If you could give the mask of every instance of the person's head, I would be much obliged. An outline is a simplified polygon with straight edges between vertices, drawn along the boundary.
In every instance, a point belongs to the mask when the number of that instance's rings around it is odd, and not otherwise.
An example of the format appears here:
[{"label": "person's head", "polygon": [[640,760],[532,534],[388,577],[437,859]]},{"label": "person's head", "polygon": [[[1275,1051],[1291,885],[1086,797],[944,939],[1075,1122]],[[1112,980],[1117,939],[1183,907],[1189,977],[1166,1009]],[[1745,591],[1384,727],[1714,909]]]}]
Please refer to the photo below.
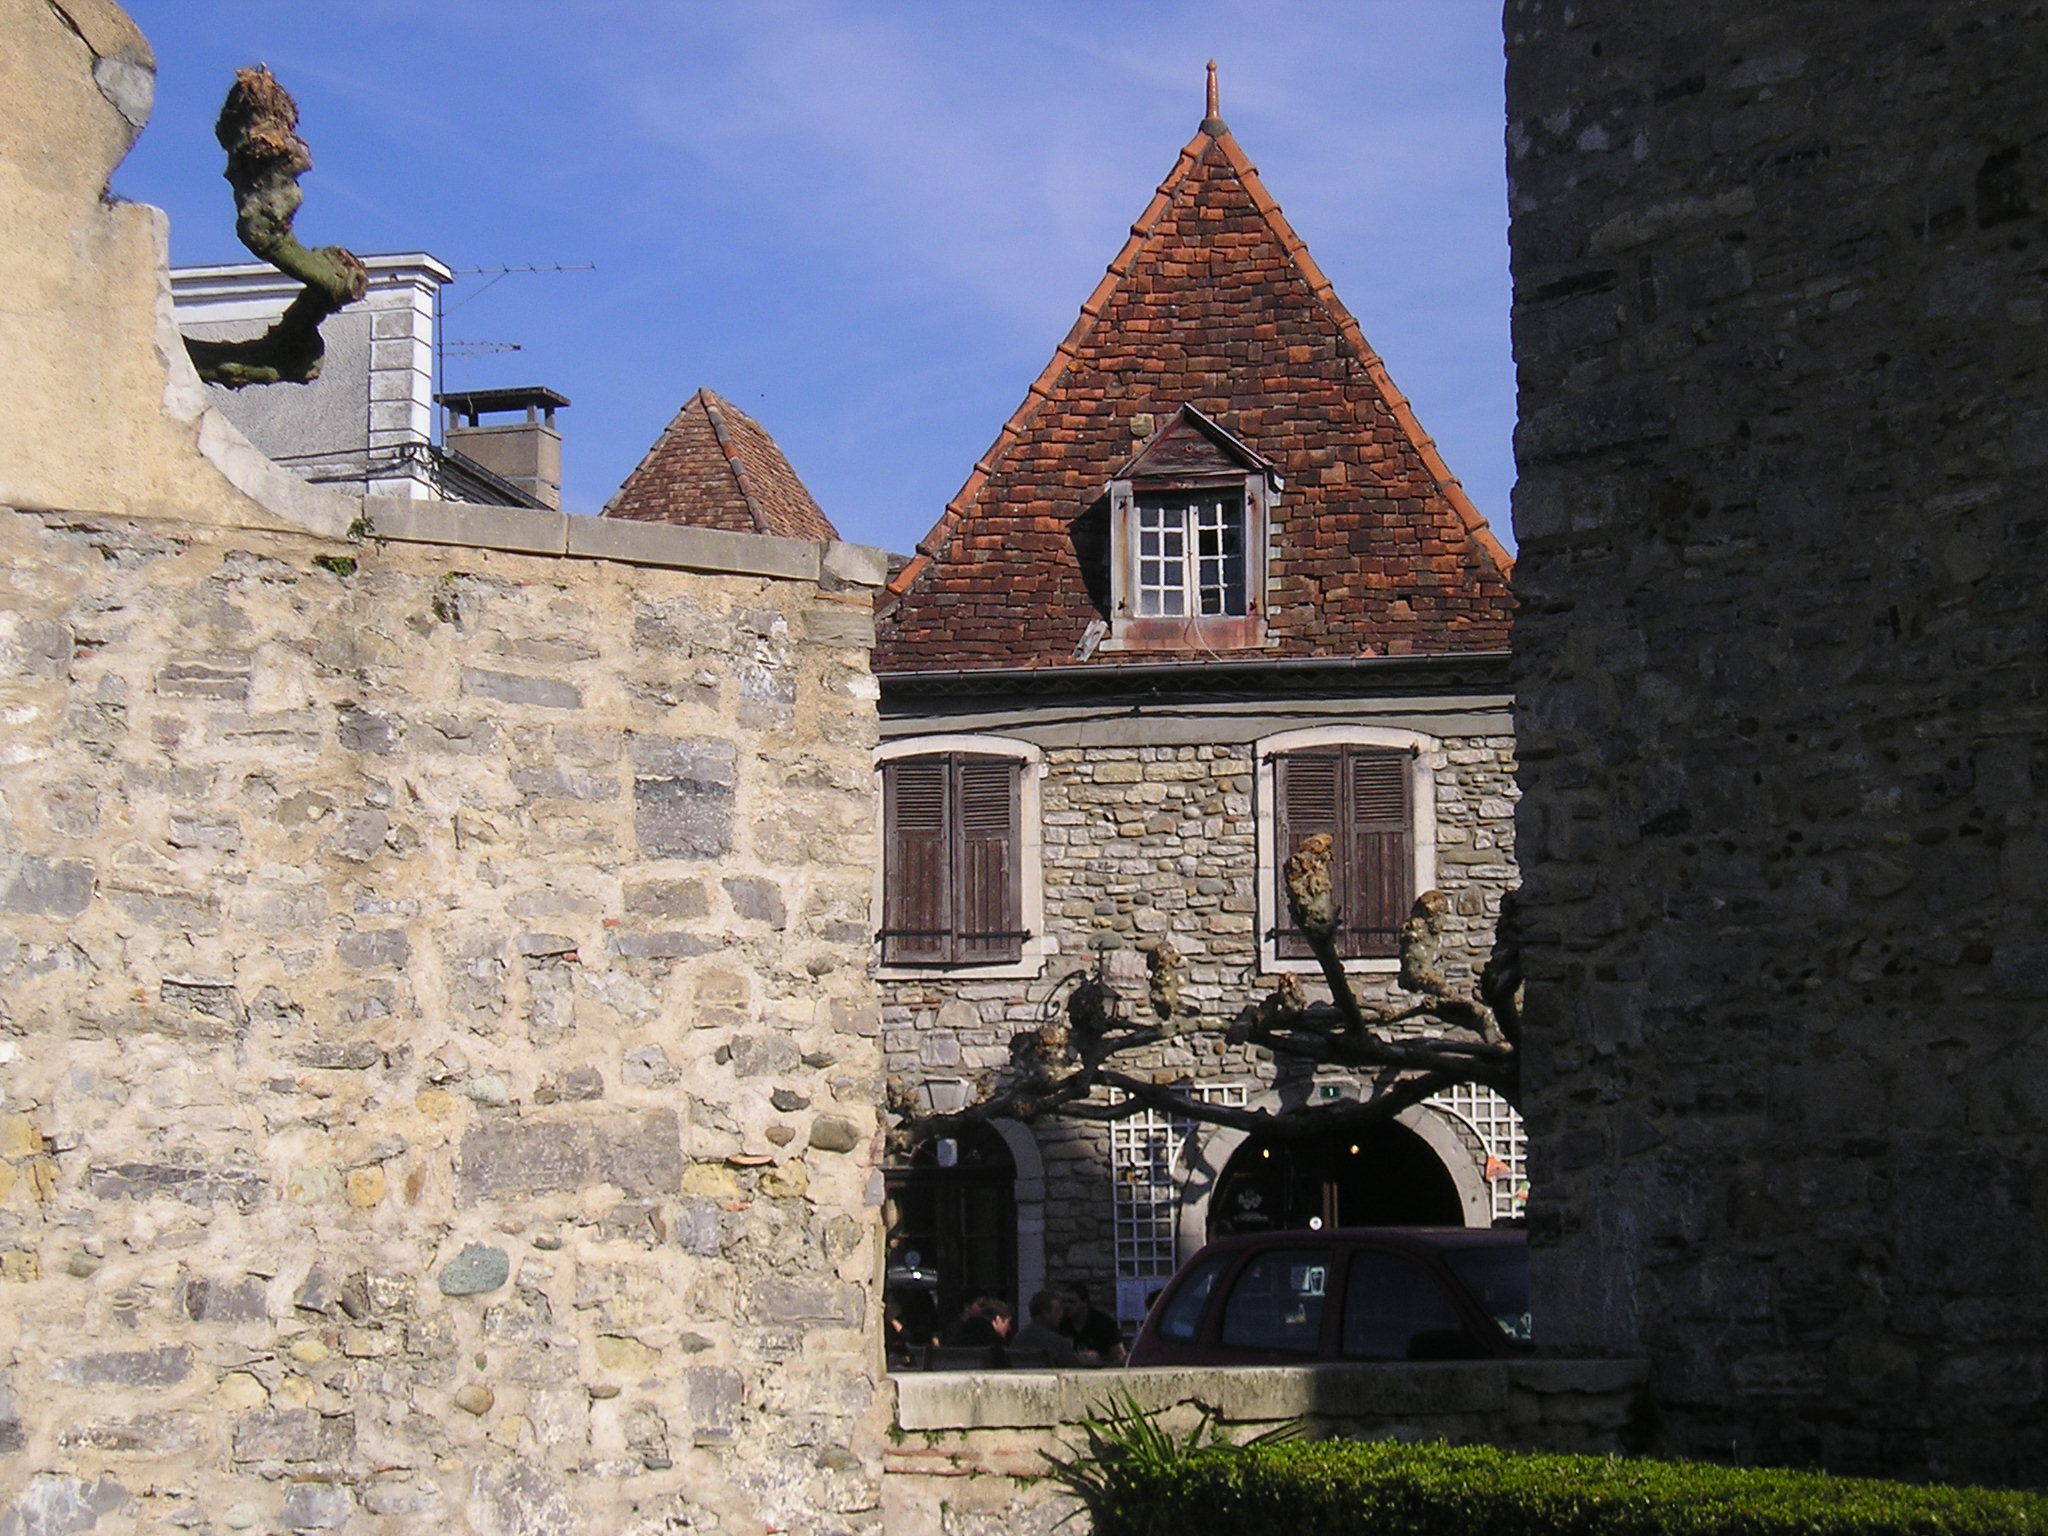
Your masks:
[{"label": "person's head", "polygon": [[1014,1328],[1015,1320],[1015,1309],[1004,1299],[997,1297],[985,1298],[985,1313],[998,1333],[1006,1338]]},{"label": "person's head", "polygon": [[1078,1282],[1070,1282],[1061,1288],[1065,1316],[1084,1320],[1092,1308],[1085,1285]]},{"label": "person's head", "polygon": [[1043,1289],[1033,1294],[1030,1300],[1029,1310],[1032,1321],[1047,1326],[1056,1327],[1062,1317],[1063,1306],[1060,1293],[1050,1289]]}]

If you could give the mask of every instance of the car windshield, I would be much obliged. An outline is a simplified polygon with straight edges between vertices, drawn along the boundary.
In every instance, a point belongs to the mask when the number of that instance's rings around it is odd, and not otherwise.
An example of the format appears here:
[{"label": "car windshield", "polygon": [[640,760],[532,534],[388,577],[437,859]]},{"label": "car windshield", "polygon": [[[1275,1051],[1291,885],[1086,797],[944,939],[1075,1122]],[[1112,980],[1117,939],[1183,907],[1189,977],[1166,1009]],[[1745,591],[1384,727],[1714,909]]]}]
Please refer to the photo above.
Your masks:
[{"label": "car windshield", "polygon": [[1525,1344],[1533,1339],[1530,1294],[1531,1288],[1528,1250],[1524,1245],[1456,1247],[1443,1252],[1444,1261],[1479,1304],[1510,1338]]},{"label": "car windshield", "polygon": [[1182,1342],[1191,1341],[1195,1338],[1204,1304],[1226,1262],[1225,1256],[1217,1256],[1209,1259],[1177,1289],[1161,1316],[1158,1325],[1158,1333],[1162,1338]]}]

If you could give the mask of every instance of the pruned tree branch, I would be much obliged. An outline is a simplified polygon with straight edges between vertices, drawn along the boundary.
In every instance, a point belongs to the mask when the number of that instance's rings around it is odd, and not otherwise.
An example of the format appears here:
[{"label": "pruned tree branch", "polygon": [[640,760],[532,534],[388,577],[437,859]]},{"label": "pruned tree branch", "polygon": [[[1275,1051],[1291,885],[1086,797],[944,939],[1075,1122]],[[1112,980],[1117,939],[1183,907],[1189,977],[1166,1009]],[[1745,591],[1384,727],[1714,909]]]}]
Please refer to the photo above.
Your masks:
[{"label": "pruned tree branch", "polygon": [[235,193],[237,236],[253,254],[307,285],[281,316],[261,337],[229,341],[186,338],[187,349],[201,378],[231,388],[278,382],[310,382],[320,374],[325,349],[318,327],[327,317],[365,294],[368,278],[362,261],[338,245],[309,250],[294,237],[293,221],[304,196],[297,181],[312,165],[311,151],[297,133],[298,110],[292,98],[263,65],[238,71],[216,126],[216,136],[227,151],[226,177]]},{"label": "pruned tree branch", "polygon": [[[923,1112],[900,1081],[889,1085],[901,1140],[953,1133],[1000,1118],[1113,1122],[1148,1110],[1263,1136],[1291,1139],[1365,1130],[1458,1083],[1480,1084],[1519,1104],[1519,947],[1512,900],[1504,900],[1493,949],[1473,995],[1461,995],[1444,975],[1443,948],[1449,901],[1440,891],[1424,892],[1401,932],[1399,986],[1416,1001],[1376,1008],[1359,1000],[1336,952],[1339,918],[1329,872],[1334,840],[1320,834],[1306,840],[1284,869],[1290,908],[1330,988],[1331,1002],[1310,1002],[1296,977],[1282,976],[1274,991],[1242,1007],[1222,1031],[1226,1042],[1262,1048],[1284,1063],[1352,1070],[1368,1081],[1363,1098],[1266,1110],[1209,1103],[1186,1077],[1167,1083],[1117,1067],[1116,1057],[1169,1039],[1183,1030],[1179,956],[1164,942],[1148,955],[1147,1005],[1159,1023],[1134,1021],[1102,969],[1077,971],[1065,979],[1066,998],[1041,1027],[1014,1035],[1008,1068],[985,1079],[973,1103],[948,1113]],[[1432,1024],[1439,1033],[1408,1032]]]}]

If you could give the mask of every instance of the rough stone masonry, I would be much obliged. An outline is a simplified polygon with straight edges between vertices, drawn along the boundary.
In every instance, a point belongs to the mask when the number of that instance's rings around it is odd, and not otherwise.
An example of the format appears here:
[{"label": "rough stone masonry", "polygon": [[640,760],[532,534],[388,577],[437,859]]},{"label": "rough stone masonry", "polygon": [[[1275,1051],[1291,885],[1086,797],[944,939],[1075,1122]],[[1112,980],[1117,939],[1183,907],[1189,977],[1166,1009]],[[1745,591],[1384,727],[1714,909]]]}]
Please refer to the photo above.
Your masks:
[{"label": "rough stone masonry", "polygon": [[0,422],[0,1284],[0,1532],[627,1532],[873,1529],[886,1413],[868,1300],[877,1270],[879,1018],[866,972],[875,690],[866,663],[877,552],[506,511],[351,502],[288,482],[209,412],[167,327],[160,215],[96,195],[146,108],[147,47],[117,8],[9,6],[0,18],[0,288]]},{"label": "rough stone masonry", "polygon": [[90,1487],[110,1477],[142,1503],[137,1525],[340,1529],[356,1511],[516,1531],[689,1523],[798,1529],[853,1520],[875,1500],[866,1286],[875,1261],[872,1166],[878,1018],[864,973],[873,812],[865,754],[873,693],[862,655],[867,590],[375,540],[360,545],[12,511],[0,521],[0,696],[12,722],[0,858],[0,1317],[0,1448],[15,1467]]},{"label": "rough stone masonry", "polygon": [[2048,10],[2036,2],[1512,0],[1506,9],[1516,348],[1520,379],[1516,659],[1533,1209],[1542,1338],[1558,1348],[1649,1354],[1669,1445],[1695,1454],[2037,1484],[2048,1457],[2048,843],[2043,679],[2048,397],[2042,359],[2048,183],[2041,98]]}]

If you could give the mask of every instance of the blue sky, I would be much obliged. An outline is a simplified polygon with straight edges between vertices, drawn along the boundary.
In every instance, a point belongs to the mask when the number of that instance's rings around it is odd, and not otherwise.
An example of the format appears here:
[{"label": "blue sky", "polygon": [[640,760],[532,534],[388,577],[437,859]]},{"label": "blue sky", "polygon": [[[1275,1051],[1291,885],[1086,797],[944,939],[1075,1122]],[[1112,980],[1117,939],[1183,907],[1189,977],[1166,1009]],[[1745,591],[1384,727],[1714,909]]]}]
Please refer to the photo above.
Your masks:
[{"label": "blue sky", "polygon": [[1204,0],[1021,0],[1008,4],[883,0],[127,0],[159,54],[153,123],[113,180],[117,193],[169,209],[174,262],[241,260],[212,124],[236,66],[265,61],[297,99],[314,158],[299,235],[370,252],[426,249],[456,267],[595,262],[595,271],[461,282],[447,292],[451,338],[520,343],[521,352],[451,359],[453,388],[542,383],[565,393],[565,503],[597,511],[693,389],[706,384],[762,420],[847,538],[906,551],[929,528],[1039,371],[1202,114],[1203,61],[1219,60],[1225,117],[1481,508],[1507,538],[1514,386],[1508,338],[1499,8],[1495,0]]}]

